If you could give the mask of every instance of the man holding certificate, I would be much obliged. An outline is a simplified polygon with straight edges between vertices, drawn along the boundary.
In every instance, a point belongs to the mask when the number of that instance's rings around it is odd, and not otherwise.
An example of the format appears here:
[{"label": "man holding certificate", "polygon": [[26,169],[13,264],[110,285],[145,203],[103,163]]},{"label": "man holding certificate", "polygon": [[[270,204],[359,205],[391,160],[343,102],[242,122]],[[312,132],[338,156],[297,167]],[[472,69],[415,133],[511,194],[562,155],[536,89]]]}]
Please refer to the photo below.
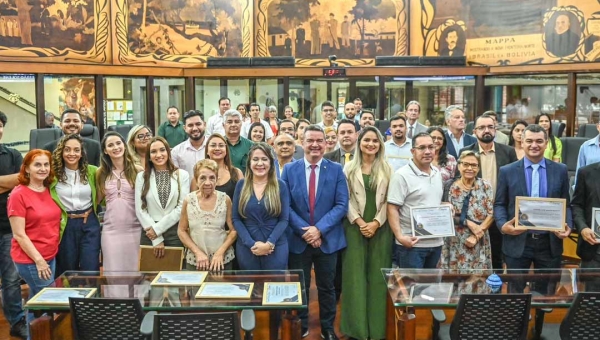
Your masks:
[{"label": "man holding certificate", "polygon": [[[445,226],[449,231],[454,232],[451,210],[448,206],[448,213],[444,221],[444,215],[431,213],[442,205],[443,186],[440,171],[431,165],[435,152],[435,146],[430,135],[426,133],[420,133],[413,136],[411,153],[413,157],[408,164],[397,170],[392,176],[388,191],[388,202],[387,211],[389,224],[395,236],[394,253],[394,264],[402,268],[436,268],[440,257],[443,240],[441,236],[444,232],[436,227],[437,232],[433,233],[429,227],[436,226]],[[428,210],[428,215],[414,221],[413,209],[424,208]],[[415,230],[421,230],[421,234],[428,233],[428,237],[417,237]]]},{"label": "man holding certificate", "polygon": [[[503,235],[503,251],[507,268],[528,270],[533,262],[535,268],[560,268],[563,249],[563,241],[571,232],[572,220],[569,202],[569,182],[567,168],[564,164],[554,162],[543,157],[548,143],[548,135],[541,126],[533,124],[526,127],[523,133],[522,141],[525,157],[519,161],[500,168],[494,211],[495,222]],[[550,289],[547,280],[543,282],[536,282],[534,289],[545,295]],[[515,282],[510,291],[522,292],[525,282]],[[543,215],[554,215],[563,217],[549,225]],[[519,208],[519,216],[515,216],[515,210]],[[546,200],[539,200],[539,198],[549,198]]]}]

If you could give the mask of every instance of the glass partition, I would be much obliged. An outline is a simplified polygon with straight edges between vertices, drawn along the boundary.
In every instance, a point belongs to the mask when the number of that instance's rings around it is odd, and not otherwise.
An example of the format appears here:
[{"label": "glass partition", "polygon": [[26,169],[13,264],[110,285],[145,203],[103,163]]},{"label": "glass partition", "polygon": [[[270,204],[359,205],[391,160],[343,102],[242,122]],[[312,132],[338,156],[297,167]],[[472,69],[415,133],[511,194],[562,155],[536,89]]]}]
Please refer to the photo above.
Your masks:
[{"label": "glass partition", "polygon": [[280,118],[284,118],[284,104],[283,82],[281,82],[277,79],[256,79],[255,98],[256,102],[261,106],[261,112],[264,112],[265,119],[268,115],[268,111],[266,110],[268,106],[276,106],[279,119]]},{"label": "glass partition", "polygon": [[534,122],[536,116],[542,113],[547,113],[551,115],[554,121],[566,122],[567,74],[560,74],[558,75],[528,75],[506,76],[494,76],[485,78],[486,91],[490,100],[486,102],[486,109],[490,109],[502,114],[501,121],[510,124],[519,118],[530,122]]},{"label": "glass partition", "polygon": [[166,115],[169,107],[175,106],[180,113],[180,120],[183,116],[183,112],[188,110],[185,106],[185,79],[181,78],[154,78],[154,84],[155,90],[158,94],[158,111],[155,111],[157,126],[159,126],[168,119]]},{"label": "glass partition", "polygon": [[[2,74],[0,77],[0,111],[7,115],[7,122],[0,139],[1,144],[18,150],[25,154],[29,149],[29,142],[30,130],[37,128],[36,101],[35,80],[34,75],[28,74]],[[39,128],[58,128],[59,122],[59,114],[56,110],[55,112],[48,112],[46,125]]]},{"label": "glass partition", "polygon": [[475,116],[474,107],[474,97],[475,77],[471,76],[447,76],[445,77],[425,77],[403,78],[393,78],[394,81],[408,81],[412,82],[412,98],[406,98],[406,101],[417,100],[421,106],[421,113],[419,119],[422,123],[428,126],[445,126],[444,111],[449,105],[459,105],[463,107],[465,112],[465,116],[468,121],[472,120]]},{"label": "glass partition", "polygon": [[[105,116],[105,128],[114,125],[122,125],[129,124],[133,125],[142,124],[146,124],[146,78],[116,77],[104,77],[103,87],[104,85],[105,109],[104,107]],[[158,98],[155,95],[155,105]],[[157,131],[154,126],[152,131]]]},{"label": "glass partition", "polygon": [[67,75],[53,75],[44,77],[44,88],[45,110],[52,113],[60,117],[60,113],[67,109],[77,109],[82,115],[85,124],[97,125],[95,94],[95,88],[94,77],[87,76]]},{"label": "glass partition", "polygon": [[379,101],[379,77],[373,77],[375,78],[351,79],[356,82],[356,94],[353,98],[349,98],[350,101],[354,101],[355,98],[360,98],[362,102],[362,111],[369,111],[373,112],[376,119],[380,118],[379,117]]},{"label": "glass partition", "polygon": [[239,104],[250,104],[250,95],[251,91],[249,79],[227,79],[227,96],[231,101],[231,109],[236,109]]},{"label": "glass partition", "polygon": [[[385,92],[385,101],[383,104],[384,118],[388,120],[400,112],[404,112],[406,104],[409,101],[406,96],[406,81],[399,79],[392,78],[384,80]],[[422,124],[425,120],[424,118]]]},{"label": "glass partition", "polygon": [[600,122],[600,104],[599,100],[600,96],[600,74],[596,73],[577,74],[576,108],[577,120],[576,128],[581,124],[595,124]]},{"label": "glass partition", "polygon": [[221,98],[221,92],[220,79],[195,79],[195,100],[196,110],[203,112],[205,121],[215,114],[219,113],[219,98]]}]

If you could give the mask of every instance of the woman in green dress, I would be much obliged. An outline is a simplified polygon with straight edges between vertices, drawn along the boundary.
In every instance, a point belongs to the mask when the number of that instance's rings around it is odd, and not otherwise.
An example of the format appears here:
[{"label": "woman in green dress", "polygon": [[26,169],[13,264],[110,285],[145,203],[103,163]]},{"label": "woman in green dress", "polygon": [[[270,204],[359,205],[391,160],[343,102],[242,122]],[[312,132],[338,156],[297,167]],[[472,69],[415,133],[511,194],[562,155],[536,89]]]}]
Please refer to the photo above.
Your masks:
[{"label": "woman in green dress", "polygon": [[354,159],[346,164],[344,169],[350,192],[349,210],[344,223],[347,245],[342,258],[342,283],[341,332],[353,339],[384,339],[386,322],[386,299],[387,289],[381,273],[381,268],[389,268],[391,264],[393,235],[386,221],[387,194],[388,186],[392,171],[385,158],[384,139],[379,130],[373,127],[365,127],[359,135]]}]

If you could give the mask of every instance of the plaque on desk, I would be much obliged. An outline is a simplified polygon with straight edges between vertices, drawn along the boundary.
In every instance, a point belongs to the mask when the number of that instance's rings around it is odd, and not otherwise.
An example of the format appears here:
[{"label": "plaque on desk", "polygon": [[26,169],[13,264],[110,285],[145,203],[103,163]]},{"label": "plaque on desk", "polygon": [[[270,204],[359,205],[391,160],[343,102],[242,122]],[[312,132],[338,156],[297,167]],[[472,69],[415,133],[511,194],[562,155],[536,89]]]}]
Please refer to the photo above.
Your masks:
[{"label": "plaque on desk", "polygon": [[452,214],[452,209],[448,204],[436,207],[413,207],[410,209],[412,236],[423,239],[455,236],[454,220]]},{"label": "plaque on desk", "polygon": [[515,229],[557,231],[561,232],[565,230],[566,212],[566,199],[532,197],[518,196],[515,199]]},{"label": "plaque on desk", "polygon": [[69,306],[69,297],[88,298],[92,296],[96,293],[97,289],[95,288],[44,288],[37,294],[27,302],[26,306],[46,305]]},{"label": "plaque on desk", "polygon": [[233,282],[229,283],[225,282],[205,282],[200,288],[194,298],[224,299],[246,299],[250,298],[254,285],[252,282]]},{"label": "plaque on desk", "polygon": [[302,305],[302,295],[300,282],[267,282],[264,284],[263,299],[263,305]]},{"label": "plaque on desk", "polygon": [[156,286],[198,286],[202,285],[207,276],[208,272],[204,271],[160,271],[151,283],[151,285]]},{"label": "plaque on desk", "polygon": [[597,241],[600,242],[600,208],[592,208],[592,219],[591,228]]},{"label": "plaque on desk", "polygon": [[410,302],[417,304],[445,304],[449,302],[453,292],[454,287],[454,283],[428,283],[426,284],[415,284],[411,286],[410,291]]}]

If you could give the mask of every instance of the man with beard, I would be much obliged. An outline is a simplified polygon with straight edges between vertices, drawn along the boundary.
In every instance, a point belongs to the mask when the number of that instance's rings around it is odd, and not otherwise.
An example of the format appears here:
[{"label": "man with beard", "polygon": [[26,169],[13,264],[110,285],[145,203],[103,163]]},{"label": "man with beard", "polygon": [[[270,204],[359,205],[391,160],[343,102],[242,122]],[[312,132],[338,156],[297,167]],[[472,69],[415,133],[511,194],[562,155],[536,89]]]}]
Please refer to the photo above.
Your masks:
[{"label": "man with beard", "polygon": [[[286,134],[290,136],[295,140],[296,136],[295,137],[296,126],[293,121],[288,119],[285,119],[279,123],[278,135]],[[304,151],[301,145],[295,145],[293,157],[294,160],[304,158]],[[284,166],[280,163],[281,170]]]},{"label": "man with beard", "polygon": [[[79,135],[83,127],[83,121],[81,113],[74,109],[67,109],[62,113],[60,125],[64,135],[73,134]],[[85,148],[88,163],[92,165],[99,166],[100,162],[101,147],[99,142],[95,140],[87,138],[83,138],[84,150]],[[56,148],[60,138],[44,145],[43,149],[52,153]]]},{"label": "man with beard", "polygon": [[365,127],[366,126],[375,126],[375,118],[373,112],[369,111],[364,111],[361,116],[359,124],[361,129]]},{"label": "man with beard", "polygon": [[[480,156],[480,168],[478,173],[478,177],[488,181],[491,185],[495,194],[496,191],[497,181],[500,167],[518,161],[514,148],[495,142],[496,127],[494,118],[485,114],[477,117],[474,123],[474,132],[477,139],[477,142],[460,150],[459,154],[467,150],[477,152]],[[502,270],[502,235],[498,228],[489,228],[489,232],[492,252],[492,265],[495,270]]]},{"label": "man with beard", "polygon": [[360,126],[359,121],[355,120],[356,115],[357,111],[356,110],[356,106],[351,102],[349,102],[345,104],[344,109],[344,113],[345,119],[349,120],[354,121],[355,125],[356,131],[360,131]]},{"label": "man with beard", "polygon": [[411,149],[411,139],[408,139],[406,135],[406,130],[407,122],[405,117],[401,115],[396,115],[390,121],[390,129],[393,137],[385,143],[385,151],[387,160],[394,172],[401,168],[403,166],[409,163],[412,156]]},{"label": "man with beard", "polygon": [[339,148],[325,154],[323,157],[337,163],[342,165],[342,167],[352,159],[354,155],[357,137],[357,131],[353,121],[348,119],[342,119],[338,124],[337,135],[339,146]]},{"label": "man with beard", "polygon": [[357,98],[353,100],[353,103],[355,107],[355,111],[356,113],[355,118],[354,116],[355,121],[359,122],[362,115],[362,100],[359,98]]},{"label": "man with beard", "polygon": [[[178,145],[171,150],[171,154],[174,165],[179,168],[186,170],[193,177],[195,163],[205,158],[206,144],[207,138],[205,138],[205,124],[203,120],[203,112],[196,110],[192,110],[185,113],[183,121],[184,129],[188,139]],[[192,181],[192,188],[195,188],[196,182]]]}]

